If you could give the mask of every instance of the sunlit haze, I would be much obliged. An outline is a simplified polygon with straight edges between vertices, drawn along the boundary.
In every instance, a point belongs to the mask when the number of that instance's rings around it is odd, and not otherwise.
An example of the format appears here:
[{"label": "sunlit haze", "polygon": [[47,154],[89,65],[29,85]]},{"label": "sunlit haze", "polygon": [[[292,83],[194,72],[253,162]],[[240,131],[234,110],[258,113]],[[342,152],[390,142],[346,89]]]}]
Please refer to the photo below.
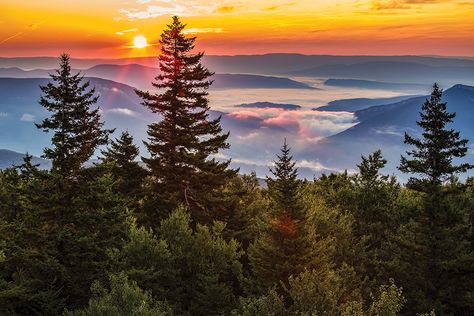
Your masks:
[{"label": "sunlit haze", "polygon": [[[251,1],[247,0],[201,1],[136,0],[132,1],[65,1],[53,0],[45,2],[36,0],[24,1],[3,0],[0,5],[0,56],[56,56],[65,50],[73,56],[91,58],[96,57],[113,58],[156,55],[156,46],[160,34],[172,15],[179,15],[187,25],[187,33],[199,34],[198,49],[212,55],[258,54],[280,52],[289,53],[352,55],[433,55],[474,56],[474,2],[462,0],[353,0]],[[138,35],[144,36],[137,45]],[[148,46],[143,42],[148,39]]]}]

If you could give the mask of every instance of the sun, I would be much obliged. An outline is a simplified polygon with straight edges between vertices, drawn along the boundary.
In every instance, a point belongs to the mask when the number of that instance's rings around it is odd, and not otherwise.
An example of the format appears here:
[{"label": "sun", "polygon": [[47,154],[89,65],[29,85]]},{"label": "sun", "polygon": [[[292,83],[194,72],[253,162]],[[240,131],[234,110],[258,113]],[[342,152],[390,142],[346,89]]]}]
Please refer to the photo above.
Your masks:
[{"label": "sun", "polygon": [[143,48],[147,46],[148,46],[147,41],[147,40],[144,36],[140,35],[139,35],[135,37],[134,38],[133,43],[135,48]]}]

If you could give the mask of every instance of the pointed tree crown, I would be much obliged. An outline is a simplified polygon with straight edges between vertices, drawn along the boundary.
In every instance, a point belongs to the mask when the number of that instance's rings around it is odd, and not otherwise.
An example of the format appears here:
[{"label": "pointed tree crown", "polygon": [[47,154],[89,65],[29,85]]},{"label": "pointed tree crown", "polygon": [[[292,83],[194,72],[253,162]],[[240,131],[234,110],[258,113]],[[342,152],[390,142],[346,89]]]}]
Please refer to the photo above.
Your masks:
[{"label": "pointed tree crown", "polygon": [[210,77],[214,74],[201,64],[202,53],[193,53],[195,37],[188,37],[184,31],[185,25],[181,23],[178,17],[173,17],[172,21],[163,32],[160,39],[161,51],[158,58],[160,73],[152,84],[158,91],[154,94],[144,91],[136,91],[143,100],[143,104],[153,112],[160,114],[162,120],[148,125],[148,140],[145,144],[150,154],[150,158],[142,158],[149,169],[155,184],[153,196],[161,199],[161,206],[166,204],[172,209],[180,203],[188,204],[194,216],[199,208],[201,212],[210,206],[220,204],[215,200],[217,190],[231,177],[235,176],[236,170],[227,169],[231,160],[220,162],[211,156],[230,146],[227,142],[230,133],[223,133],[219,117],[211,119],[209,113],[208,89],[212,81]]},{"label": "pointed tree crown", "polygon": [[467,163],[462,163],[458,165],[453,163],[453,158],[461,158],[465,156],[468,148],[467,146],[468,140],[460,138],[460,133],[446,126],[452,122],[456,114],[447,111],[447,103],[442,101],[442,91],[437,84],[434,84],[430,98],[425,100],[420,113],[421,120],[416,123],[422,128],[422,139],[415,138],[405,133],[405,143],[414,146],[414,149],[407,151],[407,157],[402,156],[399,168],[402,172],[407,173],[418,174],[421,178],[410,177],[408,184],[416,188],[423,190],[426,185],[433,186],[439,186],[454,175],[460,173],[465,172],[474,167]]},{"label": "pointed tree crown", "polygon": [[52,160],[52,170],[65,177],[73,176],[80,168],[83,163],[90,159],[98,146],[107,144],[109,135],[113,130],[102,129],[104,124],[101,120],[98,106],[94,107],[99,97],[95,95],[95,88],[89,89],[90,83],[83,78],[80,73],[71,74],[70,60],[69,55],[63,53],[60,57],[60,65],[55,74],[50,74],[52,81],[45,86],[40,86],[43,93],[39,103],[51,113],[51,117],[44,119],[41,124],[35,125],[46,132],[55,131],[52,140],[52,148],[45,148],[43,157]]},{"label": "pointed tree crown", "polygon": [[267,177],[266,181],[270,195],[277,206],[280,210],[280,212],[287,212],[296,219],[300,217],[300,211],[299,192],[300,182],[298,179],[298,169],[291,153],[291,150],[287,143],[286,139],[285,137],[284,143],[281,149],[281,154],[277,156],[277,160],[274,161],[274,168],[270,168],[270,171],[275,178],[274,179]]}]

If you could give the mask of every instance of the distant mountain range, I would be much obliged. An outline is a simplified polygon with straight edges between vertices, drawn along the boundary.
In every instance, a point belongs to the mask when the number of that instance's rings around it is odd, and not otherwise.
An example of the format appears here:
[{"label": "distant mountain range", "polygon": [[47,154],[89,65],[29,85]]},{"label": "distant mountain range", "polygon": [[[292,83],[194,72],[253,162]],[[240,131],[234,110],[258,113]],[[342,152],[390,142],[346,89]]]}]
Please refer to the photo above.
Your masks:
[{"label": "distant mountain range", "polygon": [[[274,75],[285,77],[301,77],[347,79],[356,79],[392,82],[404,82],[408,80],[413,83],[431,84],[435,81],[447,87],[456,83],[474,84],[474,58],[455,57],[427,56],[341,56],[319,55],[283,54],[265,54],[261,55],[211,56],[207,55],[203,56],[203,62],[210,70],[220,74],[241,74]],[[130,78],[134,78],[135,82],[127,79],[126,73],[120,72],[123,76],[119,77],[115,74],[105,78],[139,87],[148,87],[150,77],[135,76],[135,67],[127,65],[139,65],[154,69],[158,64],[157,57],[145,57],[141,58],[105,59],[71,59],[72,68],[91,70],[87,75],[103,77],[94,71],[113,73],[117,70],[110,69],[91,69],[100,65],[118,65],[130,67]],[[44,69],[56,69],[59,61],[54,57],[24,57],[12,58],[0,57],[0,68],[6,68],[17,67],[25,70]]]},{"label": "distant mountain range", "polygon": [[[407,95],[393,98],[336,100],[317,110],[324,111],[349,111],[354,113],[358,124],[338,134],[312,142],[306,146],[300,146],[295,153],[295,158],[301,161],[320,163],[326,170],[353,169],[360,159],[361,154],[367,155],[380,147],[389,161],[387,171],[398,173],[396,167],[400,156],[407,148],[403,143],[403,133],[406,131],[414,135],[419,135],[420,130],[416,124],[424,97],[412,96]],[[49,79],[45,78],[0,78],[0,148],[22,153],[28,152],[39,155],[44,147],[49,145],[51,134],[44,133],[35,127],[34,122],[39,122],[49,114],[38,103],[41,92],[38,85],[45,85]],[[241,157],[253,158],[252,154],[260,152],[266,156],[258,163],[241,159],[234,161],[234,165],[258,166],[259,170],[267,170],[264,163],[276,153],[266,147],[270,143],[275,144],[281,141],[284,135],[297,135],[301,132],[297,119],[311,120],[304,111],[287,111],[277,120],[270,120],[264,115],[242,117],[237,114],[211,111],[209,116],[214,117],[222,116],[223,130],[231,130],[232,150],[240,151]],[[117,133],[128,128],[138,145],[146,138],[146,129],[148,124],[160,118],[155,115],[150,115],[150,111],[140,104],[140,100],[136,95],[132,86],[110,80],[88,77],[100,96],[99,103],[107,127],[117,127]],[[457,113],[453,127],[461,132],[461,137],[474,140],[474,130],[471,125],[474,120],[474,87],[465,85],[456,85],[445,91],[444,98],[448,103],[448,110]],[[297,109],[297,105],[289,103],[257,102],[240,105],[241,107],[251,109],[271,108]],[[21,161],[21,156],[4,153],[4,157],[13,157],[10,162],[4,162],[3,166],[9,166],[14,161]],[[474,164],[474,153],[471,148],[467,160]],[[308,174],[313,171],[309,167]],[[313,124],[319,124],[316,119]],[[245,76],[240,79],[247,80]]]},{"label": "distant mountain range", "polygon": [[[22,165],[25,154],[21,153],[18,153],[10,150],[0,149],[0,169],[8,168],[14,166]],[[39,164],[41,169],[42,168],[50,168],[51,164],[50,161],[41,158],[35,157],[33,155],[32,162],[34,164]]]},{"label": "distant mountain range", "polygon": [[[327,65],[334,65],[339,64],[344,65],[357,64],[371,62],[392,62],[417,63],[429,66],[468,67],[474,67],[474,59],[467,57],[420,56],[346,56],[324,55],[309,55],[285,53],[278,53],[274,54],[250,55],[219,56],[213,55],[204,55],[203,61],[211,70],[220,73],[276,74],[280,74]],[[112,64],[117,65],[138,64],[150,67],[157,67],[157,57],[124,58],[118,59],[79,59],[72,56],[71,61],[72,68],[86,69],[101,64]],[[34,69],[38,68],[49,69],[53,69],[57,67],[58,61],[57,57],[0,57],[0,68],[15,67],[19,67],[23,69]]]},{"label": "distant mountain range", "polygon": [[[419,113],[426,97],[414,97],[396,103],[376,106],[355,112],[360,123],[342,132],[322,140],[317,145],[303,153],[304,156],[318,157],[321,162],[333,166],[355,166],[362,154],[366,155],[380,148],[389,161],[387,170],[394,173],[398,173],[396,167],[399,162],[400,155],[404,153],[408,147],[403,142],[405,131],[416,137],[421,137],[421,131],[415,122],[420,119]],[[469,139],[471,148],[466,158],[470,163],[474,163],[473,141],[474,137],[474,86],[456,85],[444,91],[443,100],[448,102],[448,111],[457,113],[452,128],[460,131],[462,138]]]},{"label": "distant mountain range", "polygon": [[266,108],[271,108],[289,110],[296,110],[301,109],[301,105],[289,104],[284,104],[268,102],[253,102],[255,103],[251,103],[236,105],[236,107],[241,108],[261,108],[259,109]]},{"label": "distant mountain range", "polygon": [[[39,86],[47,84],[49,79],[45,78],[0,78],[0,148],[13,150],[21,153],[29,152],[39,155],[45,146],[49,145],[51,134],[44,133],[35,127],[34,122],[38,123],[50,114],[38,104],[41,93]],[[136,94],[133,87],[109,80],[85,77],[96,89],[96,93],[100,96],[98,103],[107,128],[117,128],[116,135],[127,129],[135,138],[137,144],[143,148],[141,140],[146,139],[146,133],[147,125],[160,118],[156,115],[152,115],[150,110],[141,105],[141,101]],[[209,115],[213,118],[221,116],[224,130],[230,130],[237,135],[245,134],[260,127],[264,119],[259,117],[252,120],[240,121],[239,118],[227,113],[211,110]],[[284,128],[277,126],[267,126],[268,131],[285,132]]]},{"label": "distant mountain range", "polygon": [[474,65],[456,66],[434,66],[415,62],[395,61],[372,61],[368,62],[348,64],[335,64],[318,66],[296,71],[290,71],[285,75],[297,77],[304,77],[358,79],[393,82],[403,82],[407,80],[414,83],[422,83],[431,84],[434,82],[439,82],[445,85],[451,84],[454,82],[463,82],[474,83]]},{"label": "distant mountain range", "polygon": [[[152,89],[151,83],[159,73],[159,69],[136,64],[123,65],[101,64],[82,70],[83,74],[89,77],[97,77],[114,81],[126,84],[142,89]],[[315,89],[308,85],[297,81],[282,77],[242,74],[215,74],[212,78],[214,82],[210,89],[307,89]],[[43,69],[23,70],[17,67],[11,67],[9,68],[0,68],[0,77],[11,78],[48,78],[50,73],[54,73],[54,69]],[[80,71],[78,68],[73,71]]]},{"label": "distant mountain range", "polygon": [[430,85],[425,84],[405,83],[399,83],[385,82],[375,81],[356,79],[329,79],[324,82],[325,85],[329,86],[344,87],[351,88],[383,90],[402,91],[424,91],[428,90]]},{"label": "distant mountain range", "polygon": [[373,106],[380,105],[384,105],[394,103],[415,97],[417,97],[413,95],[408,95],[404,96],[401,96],[385,98],[372,98],[374,99],[366,98],[362,98],[344,99],[331,101],[327,105],[316,108],[312,110],[325,111],[339,111],[354,112],[362,110]]}]

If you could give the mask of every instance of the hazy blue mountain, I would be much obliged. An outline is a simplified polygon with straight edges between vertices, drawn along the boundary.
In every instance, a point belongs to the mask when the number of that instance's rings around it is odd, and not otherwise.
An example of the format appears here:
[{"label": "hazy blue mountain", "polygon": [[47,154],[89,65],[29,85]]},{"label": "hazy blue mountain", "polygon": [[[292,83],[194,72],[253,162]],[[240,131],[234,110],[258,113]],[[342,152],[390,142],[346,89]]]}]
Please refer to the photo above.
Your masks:
[{"label": "hazy blue mountain", "polygon": [[[212,70],[218,72],[241,73],[282,74],[287,74],[288,72],[308,69],[314,67],[339,64],[345,65],[361,63],[376,62],[386,62],[417,63],[430,66],[465,67],[474,67],[474,60],[467,58],[459,58],[419,56],[345,56],[323,55],[313,55],[293,54],[278,53],[274,54],[252,55],[220,56],[203,56],[204,63]],[[346,76],[346,78],[352,78],[352,76]]]},{"label": "hazy blue mountain", "polygon": [[272,108],[290,110],[296,110],[301,109],[301,106],[293,104],[285,104],[269,102],[255,102],[253,103],[249,103],[237,105],[236,107],[241,108]]},{"label": "hazy blue mountain", "polygon": [[[343,169],[354,169],[362,154],[369,154],[380,147],[389,161],[388,172],[396,172],[399,156],[407,149],[403,142],[403,133],[407,131],[416,136],[420,131],[416,124],[424,97],[415,97],[398,102],[368,108],[354,113],[360,123],[342,132],[318,141],[310,139],[297,139],[307,135],[298,121],[298,117],[309,121],[309,116],[300,116],[300,111],[289,111],[277,120],[270,120],[264,115],[249,115],[245,117],[246,113],[227,113],[216,111],[210,111],[210,118],[222,117],[223,130],[231,132],[230,142],[232,147],[223,153],[235,158],[232,166],[257,169],[262,177],[268,170],[268,165],[274,157],[284,137],[291,137],[294,148],[295,158],[302,163],[309,177],[317,173],[312,166],[321,166],[321,170],[329,171]],[[37,103],[41,93],[39,86],[47,83],[49,79],[43,78],[17,79],[13,78],[0,78],[0,148],[22,153],[29,152],[37,156],[41,155],[43,148],[49,145],[51,134],[44,133],[33,125],[38,122],[50,114]],[[99,104],[107,128],[117,128],[115,136],[124,130],[129,130],[142,150],[142,155],[146,155],[142,142],[146,137],[147,124],[160,119],[139,103],[140,99],[135,95],[133,87],[112,81],[98,78],[87,78],[100,94]],[[445,91],[444,97],[448,104],[448,110],[457,112],[454,128],[460,130],[463,138],[474,139],[474,87],[457,85]],[[323,120],[315,119],[314,124],[334,124]],[[470,161],[474,163],[473,151],[469,152]],[[333,116],[338,117],[337,111]]]},{"label": "hazy blue mountain", "polygon": [[[81,71],[85,76],[102,78],[130,85],[142,89],[152,89],[151,83],[159,73],[159,69],[136,64],[121,65],[105,64],[101,64]],[[214,82],[210,89],[255,89],[259,88],[274,89],[314,89],[306,84],[293,80],[287,78],[270,76],[239,74],[215,74],[212,78]],[[36,69],[26,71],[16,67],[10,68],[0,68],[0,77],[23,78],[49,77],[49,73],[53,73],[54,69]],[[73,71],[80,71],[77,68]]]},{"label": "hazy blue mountain", "polygon": [[432,84],[435,79],[445,85],[455,82],[465,82],[474,83],[474,66],[435,66],[412,62],[376,61],[369,62],[350,64],[336,64],[319,66],[297,71],[288,72],[287,75],[292,76],[320,77],[352,79],[358,79],[382,81],[395,82],[405,82],[409,77],[410,82],[417,83],[425,83]]},{"label": "hazy blue mountain", "polygon": [[267,76],[243,74],[215,74],[213,77],[214,82],[211,88],[214,89],[250,89],[255,88],[278,89],[316,89],[306,84],[290,79],[282,77]]},{"label": "hazy blue mountain", "polygon": [[[346,65],[371,62],[392,62],[417,63],[432,66],[467,67],[474,67],[474,60],[470,58],[463,58],[432,56],[349,56],[315,55],[289,54],[280,53],[276,54],[250,55],[222,56],[204,55],[203,62],[213,71],[219,73],[276,74],[284,74],[288,72],[308,69],[314,67],[339,64]],[[157,67],[157,57],[141,57],[139,58],[105,59],[83,59],[71,58],[71,64],[73,68],[85,69],[102,64],[112,64],[117,65],[138,64],[150,67]],[[56,68],[58,61],[56,57],[18,57],[12,58],[4,57],[0,57],[0,68],[13,67],[18,67],[24,69],[33,69],[37,68],[52,69]]]},{"label": "hazy blue mountain", "polygon": [[373,89],[399,91],[426,91],[429,85],[424,84],[406,83],[402,83],[384,82],[367,80],[357,79],[329,79],[324,82],[325,85],[331,86],[352,88],[367,89]]},{"label": "hazy blue mountain", "polygon": [[[13,151],[4,149],[0,149],[0,169],[11,167],[15,165],[15,166],[20,165],[23,163],[23,159],[25,155],[24,153],[20,153]],[[33,164],[39,164],[41,169],[42,168],[50,168],[51,164],[50,161],[37,157],[33,156],[32,161]]]},{"label": "hazy blue mountain", "polygon": [[[306,151],[305,155],[309,156],[314,155],[323,162],[332,166],[349,168],[356,165],[361,154],[366,155],[378,149],[382,149],[385,157],[389,160],[388,171],[398,173],[396,167],[399,162],[399,156],[406,151],[407,147],[403,142],[405,132],[417,137],[421,137],[421,130],[416,123],[420,118],[419,113],[426,97],[415,97],[397,103],[372,107],[354,113],[362,119],[360,123],[342,132],[322,140],[313,148]],[[448,102],[448,111],[457,113],[452,127],[461,132],[461,137],[469,139],[471,148],[474,148],[472,141],[474,137],[474,86],[456,85],[446,90],[443,95],[443,100]],[[466,159],[474,164],[474,152],[470,150]]]},{"label": "hazy blue mountain", "polygon": [[[37,103],[41,94],[39,86],[47,84],[48,78],[0,78],[0,147],[18,152],[30,152],[37,155],[41,154],[44,147],[49,145],[51,134],[44,133],[35,127],[34,122],[39,123],[43,118],[50,116],[48,112]],[[102,115],[108,128],[116,128],[115,134],[119,135],[121,131],[128,130],[135,138],[136,143],[143,148],[142,140],[146,140],[146,133],[147,125],[160,118],[140,104],[141,100],[136,95],[133,87],[105,79],[86,77],[100,96],[98,105],[102,111]],[[244,120],[227,113],[216,111],[210,111],[210,118],[221,116],[224,130],[231,130],[233,135],[244,135],[260,128],[264,122],[264,118],[257,118]],[[271,133],[285,133],[287,129],[283,127],[270,125],[265,128]]]},{"label": "hazy blue mountain", "polygon": [[[50,114],[38,104],[41,93],[39,86],[47,84],[49,79],[43,78],[0,78],[0,148],[10,149],[19,152],[30,152],[37,155],[41,154],[43,148],[48,145],[51,134],[44,133],[35,127],[34,122],[38,123],[45,117]],[[109,127],[118,127],[121,131],[125,127],[133,129],[137,133],[145,133],[146,127],[141,123],[146,121],[150,112],[140,104],[140,100],[136,95],[133,87],[108,80],[97,78],[85,78],[91,82],[91,86],[95,86],[97,94],[101,96],[98,103]]]},{"label": "hazy blue mountain", "polygon": [[405,95],[407,96],[402,96],[383,98],[363,98],[343,99],[331,101],[327,105],[312,109],[314,110],[323,111],[339,111],[354,112],[362,110],[373,106],[390,104],[415,97],[417,97],[413,95]]}]

